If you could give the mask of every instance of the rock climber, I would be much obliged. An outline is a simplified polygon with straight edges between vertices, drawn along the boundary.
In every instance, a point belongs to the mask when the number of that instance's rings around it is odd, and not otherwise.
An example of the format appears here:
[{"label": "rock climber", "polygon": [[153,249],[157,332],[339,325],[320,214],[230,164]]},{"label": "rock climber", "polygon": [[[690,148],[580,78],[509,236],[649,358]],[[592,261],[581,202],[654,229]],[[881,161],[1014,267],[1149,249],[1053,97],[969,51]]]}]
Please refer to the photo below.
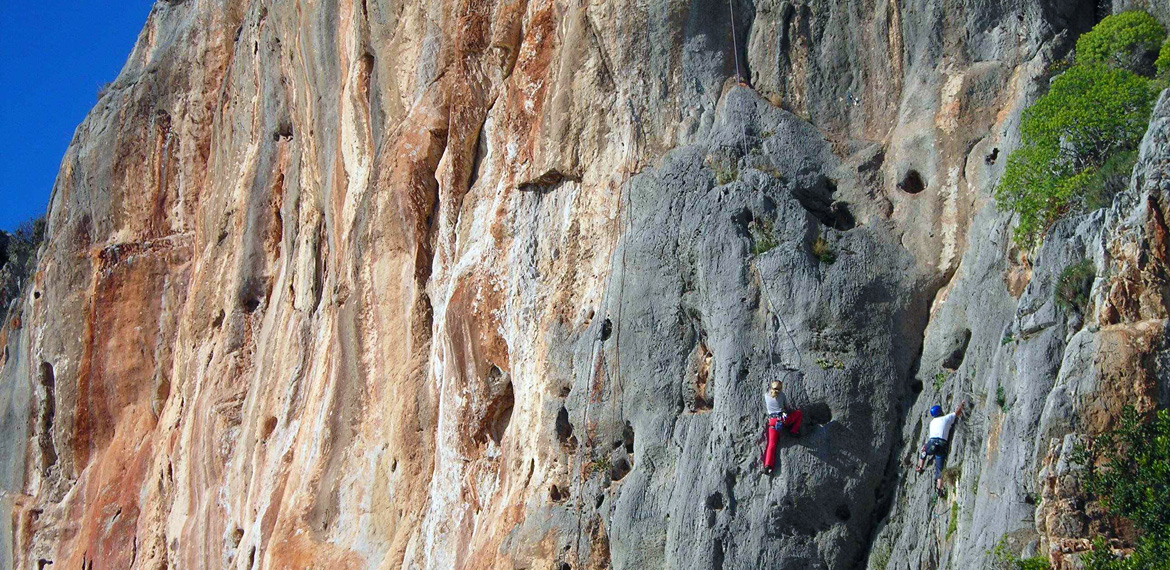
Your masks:
[{"label": "rock climber", "polygon": [[933,418],[929,425],[929,437],[920,450],[919,462],[916,468],[916,473],[922,473],[928,457],[933,456],[935,464],[934,475],[937,494],[943,497],[942,472],[949,450],[949,440],[955,421],[962,416],[964,402],[961,402],[952,414],[942,415],[943,410],[941,406],[935,405],[930,408],[929,413]]},{"label": "rock climber", "polygon": [[764,468],[765,474],[771,474],[775,463],[776,449],[781,429],[788,428],[792,436],[799,437],[802,420],[802,411],[791,407],[787,398],[783,391],[783,383],[778,380],[772,382],[764,395],[765,406],[767,414],[767,440],[764,461]]}]

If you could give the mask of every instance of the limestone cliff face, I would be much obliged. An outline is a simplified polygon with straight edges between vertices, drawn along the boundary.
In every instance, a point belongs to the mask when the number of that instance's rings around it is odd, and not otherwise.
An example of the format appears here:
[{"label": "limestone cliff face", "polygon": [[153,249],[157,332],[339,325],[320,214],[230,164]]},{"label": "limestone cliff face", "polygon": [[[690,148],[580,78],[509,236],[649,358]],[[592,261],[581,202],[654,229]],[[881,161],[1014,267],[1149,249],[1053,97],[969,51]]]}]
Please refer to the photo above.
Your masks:
[{"label": "limestone cliff face", "polygon": [[[1002,536],[1064,564],[1103,523],[1082,505],[1066,457],[1077,434],[1104,429],[1123,401],[1150,408],[1168,401],[1166,206],[1170,204],[1170,99],[1162,97],[1130,190],[1108,210],[1059,225],[1032,262],[1010,245],[1010,217],[996,210],[990,194],[1016,139],[1020,110],[1038,95],[1077,35],[1095,23],[1097,2],[674,0],[582,2],[555,0],[166,0],[157,3],[124,70],[79,129],[61,167],[35,274],[5,318],[0,386],[0,502],[0,566],[24,569],[873,568],[978,568]],[[975,405],[955,441],[946,501],[929,501],[930,483],[908,471],[931,403]],[[757,459],[763,385],[779,375],[810,419],[804,439],[785,442],[776,474],[764,477]],[[1065,265],[1087,255],[1101,271],[1084,315],[1054,306],[1052,282]],[[839,254],[835,264],[822,263],[810,250],[818,238]],[[945,531],[952,502],[960,514],[955,535]]]}]

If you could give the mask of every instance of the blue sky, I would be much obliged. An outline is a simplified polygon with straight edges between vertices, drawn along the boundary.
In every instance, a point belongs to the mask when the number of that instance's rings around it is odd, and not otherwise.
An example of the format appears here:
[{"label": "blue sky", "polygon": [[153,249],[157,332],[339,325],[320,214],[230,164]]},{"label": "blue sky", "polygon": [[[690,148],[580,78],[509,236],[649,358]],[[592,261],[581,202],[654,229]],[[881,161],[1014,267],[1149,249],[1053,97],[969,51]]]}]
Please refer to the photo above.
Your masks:
[{"label": "blue sky", "polygon": [[43,214],[62,158],[76,127],[95,104],[99,87],[115,78],[129,54],[153,4],[151,0],[0,0],[0,229],[12,230],[23,221]]}]

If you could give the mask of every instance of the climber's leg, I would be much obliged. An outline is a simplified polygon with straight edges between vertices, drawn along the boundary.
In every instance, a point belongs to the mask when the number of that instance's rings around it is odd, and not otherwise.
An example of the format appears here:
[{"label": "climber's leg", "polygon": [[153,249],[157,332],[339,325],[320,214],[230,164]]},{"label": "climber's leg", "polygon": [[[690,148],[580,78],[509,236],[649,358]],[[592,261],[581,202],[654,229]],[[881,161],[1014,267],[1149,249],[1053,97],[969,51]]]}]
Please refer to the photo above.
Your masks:
[{"label": "climber's leg", "polygon": [[789,428],[790,433],[794,436],[799,436],[802,423],[802,413],[799,409],[790,411],[785,419],[785,427]]},{"label": "climber's leg", "polygon": [[947,451],[945,447],[943,449],[937,450],[934,456],[935,467],[934,471],[935,479],[941,483],[941,478],[947,455]]},{"label": "climber's leg", "polygon": [[779,439],[779,432],[777,428],[778,418],[768,418],[767,439],[764,464],[766,472],[770,472],[774,467],[776,455],[776,449]]},{"label": "climber's leg", "polygon": [[934,455],[935,468],[934,473],[937,491],[941,497],[943,492],[942,477],[942,473],[949,450],[947,443],[939,446]]}]

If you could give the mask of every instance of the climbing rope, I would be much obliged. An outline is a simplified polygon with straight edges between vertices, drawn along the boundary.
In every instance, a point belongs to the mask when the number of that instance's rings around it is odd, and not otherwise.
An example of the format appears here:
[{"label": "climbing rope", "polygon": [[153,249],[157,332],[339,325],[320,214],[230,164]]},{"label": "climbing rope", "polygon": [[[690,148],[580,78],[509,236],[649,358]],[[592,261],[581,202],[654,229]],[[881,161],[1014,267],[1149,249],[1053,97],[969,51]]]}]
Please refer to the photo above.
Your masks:
[{"label": "climbing rope", "polygon": [[583,512],[583,492],[584,482],[580,473],[585,467],[582,458],[589,443],[589,422],[590,410],[593,397],[593,391],[592,387],[597,365],[596,359],[598,354],[597,347],[602,342],[600,332],[593,340],[591,344],[590,360],[588,364],[583,429],[582,437],[578,445],[578,467],[574,477],[577,482],[576,497],[577,525],[574,544],[575,556],[575,567],[580,569],[580,554]]},{"label": "climbing rope", "polygon": [[[622,429],[617,427],[617,409],[620,405],[620,398],[624,388],[621,381],[621,331],[622,313],[624,306],[624,287],[626,275],[626,264],[627,244],[622,244],[619,264],[620,272],[613,335],[615,347],[615,361],[613,383],[613,390],[611,394],[611,423],[619,436],[623,436]],[[619,216],[625,216],[624,232],[618,232],[614,240],[615,248],[622,235],[631,236],[633,231],[632,208],[632,190],[630,186],[633,170],[628,166],[624,175],[625,179],[619,187]],[[625,164],[631,164],[632,148],[641,135],[641,123],[634,108],[632,99],[627,99],[627,106],[630,112],[631,124],[635,130],[634,140],[627,146]],[[624,204],[621,203],[624,196]]]},{"label": "climbing rope", "polygon": [[[604,323],[594,338],[591,347],[582,440],[578,449],[578,468],[575,474],[577,485],[576,499],[577,523],[574,545],[575,567],[580,569],[580,555],[584,513],[583,508],[583,486],[582,472],[585,468],[583,459],[589,444],[589,420],[593,394],[593,384],[599,364],[597,348],[606,340]],[[610,325],[615,345],[615,361],[612,379],[603,353],[601,353],[600,367],[611,388],[610,401],[610,422],[616,433],[615,440],[620,441],[624,436],[622,427],[618,427],[617,412],[622,391],[621,372],[621,316],[624,305],[624,290],[626,267],[626,248],[623,244],[619,260],[620,274],[618,285],[617,305],[614,318]],[[628,187],[633,171],[627,167],[623,181],[619,186],[619,218],[625,215],[624,232],[621,224],[614,225],[613,240],[616,247],[622,235],[628,235],[632,232],[632,201]],[[632,100],[627,100],[633,123],[640,133],[640,121],[634,111]],[[626,151],[626,164],[630,162],[632,142]]]},{"label": "climbing rope", "polygon": [[[803,369],[803,355],[791,331],[784,320],[781,312],[777,310],[765,280],[756,266],[752,263],[752,267],[759,279],[769,307],[786,333],[797,353],[799,369]],[[735,23],[734,0],[728,0],[732,37],[732,44],[737,80],[742,83],[743,79],[740,71],[737,35]],[[745,156],[749,155],[746,138],[746,129],[745,122],[741,122],[741,145]],[[775,343],[771,346],[775,351]]]},{"label": "climbing rope", "polygon": [[[736,32],[733,0],[728,0],[732,38],[733,55],[736,73],[736,78],[738,83],[744,83],[744,79],[740,71],[737,36]],[[746,140],[746,129],[745,125],[742,121],[740,124],[741,129],[741,145],[744,156],[748,156],[748,148]]]},{"label": "climbing rope", "polygon": [[799,369],[803,370],[804,366],[803,359],[803,354],[790,329],[783,318],[782,314],[776,307],[766,281],[754,262],[751,266],[760,282],[769,309],[777,318],[781,326],[787,335],[797,354]]}]

